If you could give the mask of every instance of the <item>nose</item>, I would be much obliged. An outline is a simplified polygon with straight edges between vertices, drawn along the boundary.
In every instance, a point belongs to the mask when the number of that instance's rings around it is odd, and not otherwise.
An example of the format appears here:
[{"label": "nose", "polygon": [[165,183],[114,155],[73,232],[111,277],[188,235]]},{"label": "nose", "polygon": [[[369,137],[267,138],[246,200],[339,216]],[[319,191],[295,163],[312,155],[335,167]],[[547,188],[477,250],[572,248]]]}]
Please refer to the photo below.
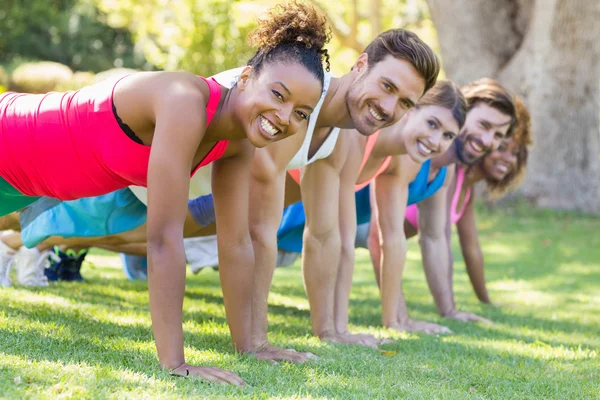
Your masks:
[{"label": "nose", "polygon": [[502,157],[503,161],[504,161],[511,164],[516,164],[517,162],[517,156],[511,152],[508,152],[508,151],[504,153]]},{"label": "nose", "polygon": [[289,122],[291,118],[293,111],[293,107],[294,106],[290,105],[288,106],[284,106],[276,112],[276,115],[278,119],[278,123],[283,126],[289,126]]},{"label": "nose", "polygon": [[494,140],[494,132],[493,130],[489,130],[484,132],[484,133],[480,138],[485,147],[486,147],[492,151],[496,149],[498,147],[499,143],[500,142],[496,143]]},{"label": "nose", "polygon": [[432,150],[439,151],[440,147],[441,139],[443,134],[442,130],[438,129],[435,133],[431,135],[430,139],[428,140],[429,144],[429,146]]},{"label": "nose", "polygon": [[388,96],[379,103],[379,105],[388,118],[392,117],[394,114],[394,110],[397,104],[397,99],[393,97],[389,96]]}]

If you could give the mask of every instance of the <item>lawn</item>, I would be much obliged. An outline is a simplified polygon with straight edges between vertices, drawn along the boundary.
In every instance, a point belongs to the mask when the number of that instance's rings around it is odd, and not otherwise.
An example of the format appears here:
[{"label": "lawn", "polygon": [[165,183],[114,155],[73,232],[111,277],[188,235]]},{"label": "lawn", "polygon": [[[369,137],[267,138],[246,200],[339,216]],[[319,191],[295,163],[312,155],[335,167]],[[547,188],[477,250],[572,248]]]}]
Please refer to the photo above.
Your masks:
[{"label": "lawn", "polygon": [[455,242],[455,294],[460,309],[480,314],[496,322],[492,326],[446,321],[438,317],[426,286],[416,242],[410,243],[404,290],[413,317],[445,324],[455,332],[450,337],[393,333],[380,329],[380,304],[367,253],[358,250],[351,304],[351,329],[397,339],[397,343],[384,346],[385,352],[365,348],[322,343],[310,336],[308,307],[302,284],[299,265],[277,270],[270,300],[270,337],[274,343],[316,353],[321,359],[302,365],[282,363],[275,365],[232,353],[217,273],[211,270],[188,276],[184,310],[187,362],[233,370],[249,383],[245,388],[230,387],[189,379],[171,377],[158,368],[151,330],[146,283],[125,281],[118,258],[108,253],[96,253],[82,271],[88,282],[81,284],[61,283],[42,289],[9,288],[0,290],[0,397],[7,398],[314,398],[424,398],[584,399],[600,397],[600,219],[576,215],[535,212],[519,206],[492,213],[479,209],[479,229],[486,260],[490,295],[499,307],[479,305],[470,286]]}]

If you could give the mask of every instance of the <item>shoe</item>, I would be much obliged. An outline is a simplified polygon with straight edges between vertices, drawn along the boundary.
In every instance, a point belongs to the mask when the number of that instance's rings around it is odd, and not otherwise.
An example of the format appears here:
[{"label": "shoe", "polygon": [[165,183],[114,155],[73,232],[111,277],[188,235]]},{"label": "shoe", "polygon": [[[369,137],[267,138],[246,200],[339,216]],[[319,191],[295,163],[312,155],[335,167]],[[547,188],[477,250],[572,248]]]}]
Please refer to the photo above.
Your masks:
[{"label": "shoe", "polygon": [[35,287],[44,287],[48,286],[48,279],[45,275],[44,272],[46,264],[46,257],[41,254],[36,248],[29,249],[25,247],[21,247],[16,255],[15,268],[17,271],[17,278],[20,285]]},{"label": "shoe", "polygon": [[82,264],[87,254],[87,250],[83,250],[77,253],[70,249],[63,253],[56,245],[46,258],[49,262],[44,272],[49,281],[84,281],[84,278],[82,277],[80,272]]},{"label": "shoe", "polygon": [[44,269],[44,273],[48,280],[49,281],[59,281],[59,274],[62,269],[63,263],[61,256],[57,253],[65,254],[56,247],[51,250],[45,251],[45,262],[46,268]]},{"label": "shoe", "polygon": [[213,268],[214,270],[218,270],[218,252],[216,235],[215,235],[201,237],[187,238],[184,239],[184,244],[186,259],[189,264],[192,271],[195,275],[205,268]]},{"label": "shoe", "polygon": [[12,284],[11,280],[9,276],[10,270],[14,260],[15,255],[15,251],[10,247],[0,240],[0,287],[10,287]]},{"label": "shoe", "polygon": [[132,255],[121,253],[120,256],[122,263],[122,269],[124,273],[128,280],[147,280],[147,258],[145,257]]},{"label": "shoe", "polygon": [[86,249],[79,251],[81,252],[75,253],[72,249],[68,249],[66,253],[69,258],[71,262],[65,264],[65,268],[63,268],[62,274],[59,275],[59,279],[65,281],[76,281],[80,282],[85,280],[84,279],[81,274],[81,268],[86,256],[87,256],[88,250]]}]

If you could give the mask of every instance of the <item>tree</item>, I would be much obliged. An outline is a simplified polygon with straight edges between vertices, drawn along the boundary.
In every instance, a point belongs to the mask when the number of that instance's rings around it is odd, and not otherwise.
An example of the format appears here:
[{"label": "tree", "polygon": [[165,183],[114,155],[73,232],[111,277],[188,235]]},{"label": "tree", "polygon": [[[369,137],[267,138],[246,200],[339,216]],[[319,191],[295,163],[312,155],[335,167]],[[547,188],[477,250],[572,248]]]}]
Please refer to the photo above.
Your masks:
[{"label": "tree", "polygon": [[129,31],[122,29],[112,29],[104,23],[105,15],[87,0],[33,0],[29,1],[3,0],[0,4],[0,25],[2,29],[0,36],[0,63],[8,65],[10,71],[24,60],[42,60],[59,62],[68,66],[74,70],[86,70],[98,72],[114,67],[151,68],[144,59],[134,52],[134,46]]},{"label": "tree", "polygon": [[530,109],[535,143],[530,158],[527,176],[521,192],[537,205],[555,208],[581,210],[594,213],[600,212],[600,76],[600,2],[587,0],[452,0],[427,0],[432,18],[437,29],[445,71],[448,77],[461,84],[486,76],[494,77],[523,98]]},{"label": "tree", "polygon": [[107,13],[109,24],[116,28],[126,28],[132,32],[137,46],[143,49],[144,54],[149,62],[164,70],[183,70],[207,76],[232,68],[243,65],[255,51],[246,42],[246,37],[252,27],[256,26],[254,18],[265,6],[251,2],[212,0],[183,0],[175,2],[168,2],[161,0],[130,0],[126,1],[94,0],[103,12]]},{"label": "tree", "polygon": [[328,47],[332,57],[332,69],[335,74],[345,74],[356,58],[375,37],[382,32],[394,28],[403,28],[411,30],[416,33],[435,50],[437,46],[437,41],[433,24],[429,16],[427,5],[423,0],[358,0],[335,2],[323,0],[309,0],[327,12],[334,39]]}]

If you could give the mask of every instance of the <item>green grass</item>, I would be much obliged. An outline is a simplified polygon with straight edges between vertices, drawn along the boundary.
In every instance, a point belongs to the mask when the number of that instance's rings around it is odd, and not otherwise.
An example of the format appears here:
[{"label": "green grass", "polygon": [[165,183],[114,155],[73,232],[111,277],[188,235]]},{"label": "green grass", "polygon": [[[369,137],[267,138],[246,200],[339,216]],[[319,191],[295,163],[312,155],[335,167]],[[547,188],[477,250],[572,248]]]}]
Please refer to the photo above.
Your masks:
[{"label": "green grass", "polygon": [[519,206],[490,214],[479,209],[479,228],[487,263],[487,277],[492,300],[502,305],[498,308],[480,305],[475,299],[456,248],[455,292],[459,309],[478,313],[496,322],[492,327],[443,320],[437,316],[425,283],[416,242],[410,244],[404,287],[412,317],[446,324],[456,333],[450,337],[388,333],[380,328],[380,304],[366,252],[359,250],[351,302],[351,329],[399,339],[396,344],[383,346],[397,353],[390,356],[371,349],[324,344],[310,336],[308,307],[298,266],[277,270],[270,303],[271,338],[275,343],[315,353],[321,359],[300,366],[284,363],[273,365],[232,353],[217,274],[210,269],[188,277],[184,309],[187,360],[191,363],[216,366],[236,371],[250,386],[238,388],[169,376],[158,368],[150,325],[146,282],[127,282],[120,272],[118,259],[104,252],[91,257],[97,266],[84,266],[85,284],[59,283],[45,289],[0,288],[0,397],[7,398],[318,398],[440,398],[575,399],[600,398],[600,219],[566,213],[534,212]]}]

